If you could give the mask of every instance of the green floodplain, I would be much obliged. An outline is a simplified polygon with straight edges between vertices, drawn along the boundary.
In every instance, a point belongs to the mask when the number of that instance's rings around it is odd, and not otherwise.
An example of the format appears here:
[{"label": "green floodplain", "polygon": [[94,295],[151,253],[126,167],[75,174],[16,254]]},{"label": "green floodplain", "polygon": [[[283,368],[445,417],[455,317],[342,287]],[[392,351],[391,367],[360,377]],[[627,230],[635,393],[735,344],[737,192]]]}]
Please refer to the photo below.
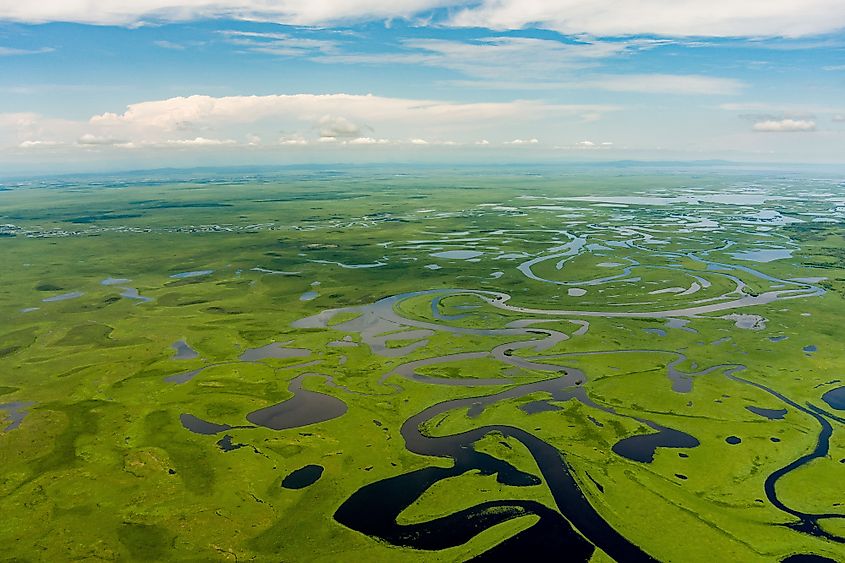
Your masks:
[{"label": "green floodplain", "polygon": [[564,560],[569,561],[845,561],[845,238],[845,185],[840,174],[707,168],[577,167],[570,170],[309,169],[249,172],[158,173],[5,183],[0,191],[0,538],[3,560],[364,561]]}]

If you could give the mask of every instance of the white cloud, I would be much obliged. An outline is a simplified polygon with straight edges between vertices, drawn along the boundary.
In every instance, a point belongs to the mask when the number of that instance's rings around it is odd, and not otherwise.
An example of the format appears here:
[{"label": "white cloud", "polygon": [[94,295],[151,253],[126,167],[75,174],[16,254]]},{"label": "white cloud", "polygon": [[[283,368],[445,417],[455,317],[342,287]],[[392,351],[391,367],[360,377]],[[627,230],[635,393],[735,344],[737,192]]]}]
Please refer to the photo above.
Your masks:
[{"label": "white cloud", "polygon": [[183,50],[186,48],[184,45],[176,43],[166,40],[158,40],[153,42],[155,43],[153,44],[161,48],[173,50]]},{"label": "white cloud", "polygon": [[319,25],[349,21],[378,20],[388,18],[409,17],[417,13],[451,3],[443,0],[276,0],[168,0],[99,0],[95,2],[67,0],[40,0],[36,2],[11,0],[2,0],[0,4],[0,19],[36,23],[58,21],[105,25],[135,25],[146,22],[183,21],[197,19],[220,18],[266,21],[298,25]]},{"label": "white cloud", "polygon": [[832,116],[832,121],[837,122],[845,122],[845,115],[839,114]]},{"label": "white cloud", "polygon": [[809,120],[801,120],[785,118],[779,120],[769,119],[755,123],[752,128],[754,132],[809,132],[817,130],[815,121]]},{"label": "white cloud", "polygon": [[537,101],[517,100],[509,102],[465,103],[347,94],[297,94],[285,95],[212,97],[199,95],[130,104],[123,113],[107,112],[91,117],[87,124],[88,133],[106,137],[146,141],[161,141],[166,139],[220,136],[231,138],[244,138],[248,135],[276,137],[271,132],[282,130],[307,138],[315,134],[324,139],[352,139],[365,136],[387,138],[454,138],[461,142],[473,142],[478,134],[501,135],[503,130],[531,135],[533,128],[550,121],[563,122],[582,119],[584,115],[602,114],[617,110],[615,106],[582,104],[550,104]]},{"label": "white cloud", "polygon": [[343,117],[337,116],[325,115],[320,118],[318,122],[320,129],[319,133],[321,137],[334,138],[355,138],[360,137],[362,128]]},{"label": "white cloud", "polygon": [[276,33],[225,30],[217,32],[224,37],[228,43],[241,47],[250,52],[279,56],[290,57],[305,56],[317,54],[329,54],[335,52],[340,44],[336,41],[293,36],[285,33]]},{"label": "white cloud", "polygon": [[[447,69],[467,76],[471,80],[451,80],[452,85],[475,89],[540,90],[596,89],[622,92],[719,95],[733,94],[744,88],[744,82],[734,79],[701,75],[649,74],[604,74],[589,70],[604,63],[607,59],[625,57],[635,52],[658,47],[673,41],[648,39],[636,39],[608,41],[582,40],[578,42],[518,37],[498,36],[464,41],[433,39],[415,39],[402,42],[402,48],[396,51],[372,53],[333,53],[311,58],[317,62],[339,64],[414,64]],[[503,79],[502,67],[508,68],[507,78]]]},{"label": "white cloud", "polygon": [[649,35],[682,36],[774,36],[795,37],[828,33],[845,27],[845,11],[840,0],[712,0],[708,2],[697,0],[642,0],[621,2],[617,0],[512,0],[376,0],[196,0],[104,0],[97,1],[47,0],[31,1],[1,0],[0,5],[0,20],[36,23],[58,21],[106,25],[133,25],[149,22],[220,18],[266,21],[288,24],[318,26],[344,22],[416,17],[420,25],[443,24],[443,19],[431,14],[433,8],[449,7],[447,24],[495,29],[517,29],[534,26],[570,34],[589,34],[595,36]]},{"label": "white cloud", "polygon": [[[309,141],[299,136],[293,137],[284,137],[279,140],[279,145],[296,145],[301,146],[309,144]],[[326,140],[325,139],[320,140]]]},{"label": "white cloud", "polygon": [[518,29],[533,26],[554,30],[567,34],[589,34],[595,36],[657,35],[678,37],[683,36],[740,37],[772,36],[797,37],[832,32],[845,27],[845,11],[840,0],[712,0],[705,2],[698,0],[641,0],[635,1],[597,0],[483,0],[479,3],[455,12],[451,21],[452,25],[498,29]]},{"label": "white cloud", "polygon": [[230,145],[237,144],[237,141],[226,139],[224,140],[200,137],[196,137],[192,139],[173,139],[165,141],[165,144],[170,145],[190,147],[218,146],[223,145]]},{"label": "white cloud", "polygon": [[620,107],[597,104],[556,104],[533,100],[473,103],[346,94],[294,94],[255,96],[215,96],[199,95],[147,101],[131,104],[122,111],[106,111],[81,120],[61,120],[32,113],[0,114],[0,148],[15,150],[47,146],[48,141],[68,155],[83,154],[107,158],[111,151],[118,155],[130,148],[139,159],[147,152],[160,155],[163,148],[179,149],[179,153],[220,150],[231,156],[245,150],[252,154],[281,147],[310,147],[311,151],[343,150],[357,146],[430,148],[432,154],[445,147],[477,147],[488,145],[499,148],[540,145],[538,137],[595,125],[586,119],[618,111]]},{"label": "white cloud", "polygon": [[606,75],[593,78],[588,77],[574,86],[582,88],[594,88],[619,92],[719,95],[734,94],[742,90],[745,86],[743,82],[734,79],[696,75],[650,74],[624,74],[620,75]]},{"label": "white cloud", "polygon": [[27,140],[19,143],[18,147],[24,149],[57,147],[62,145],[62,143],[56,141],[36,140]]},{"label": "white cloud", "polygon": [[36,49],[25,49],[5,47],[0,47],[0,57],[9,56],[16,56],[31,55],[47,53],[53,52],[55,49],[47,47]]},{"label": "white cloud", "polygon": [[597,41],[566,42],[557,40],[502,36],[496,36],[463,41],[436,39],[413,39],[402,41],[400,50],[372,53],[338,53],[316,58],[317,62],[352,64],[414,64],[449,69],[468,76],[490,80],[501,80],[503,67],[508,67],[509,80],[527,80],[544,82],[565,72],[597,65],[604,59],[661,44],[654,40]]},{"label": "white cloud", "polygon": [[128,141],[105,137],[98,136],[87,133],[77,139],[77,144],[85,146],[108,146],[126,144]]},{"label": "white cloud", "polygon": [[358,137],[348,141],[349,144],[357,145],[378,145],[389,144],[392,142],[387,139],[380,139],[368,137]]}]

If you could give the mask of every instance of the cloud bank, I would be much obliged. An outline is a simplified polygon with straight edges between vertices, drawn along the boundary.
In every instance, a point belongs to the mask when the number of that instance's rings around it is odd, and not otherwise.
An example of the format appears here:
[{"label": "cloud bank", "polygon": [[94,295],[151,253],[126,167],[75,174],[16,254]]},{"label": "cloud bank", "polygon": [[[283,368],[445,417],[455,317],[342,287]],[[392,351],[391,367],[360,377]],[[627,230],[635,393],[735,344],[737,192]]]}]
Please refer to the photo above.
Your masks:
[{"label": "cloud bank", "polygon": [[360,145],[393,144],[474,144],[482,138],[494,139],[506,132],[509,137],[496,140],[500,144],[512,139],[514,133],[524,135],[527,139],[550,122],[563,125],[597,119],[620,108],[598,104],[553,104],[536,101],[516,100],[507,102],[467,103],[349,94],[296,94],[290,95],[238,96],[217,97],[200,95],[142,102],[129,105],[124,111],[99,113],[86,120],[57,120],[34,114],[0,114],[0,144],[22,148],[72,146],[93,150],[109,148],[130,149],[160,147],[211,147],[242,145],[246,147],[303,145],[325,143]]},{"label": "cloud bank", "polygon": [[621,2],[617,0],[483,0],[479,1],[433,0],[231,0],[100,0],[94,2],[79,0],[40,0],[36,2],[13,0],[0,0],[0,20],[34,23],[62,21],[101,25],[138,25],[147,22],[166,22],[213,18],[222,18],[263,21],[295,25],[319,26],[353,22],[386,20],[398,18],[417,18],[415,23],[475,27],[505,30],[537,27],[569,34],[586,34],[598,37],[644,35],[718,37],[756,37],[765,36],[800,37],[829,33],[845,27],[845,11],[840,0],[709,0],[642,0]]},{"label": "cloud bank", "polygon": [[808,119],[794,119],[786,118],[777,120],[769,119],[755,123],[752,128],[756,132],[772,133],[783,132],[811,132],[816,130],[816,125],[815,121]]}]

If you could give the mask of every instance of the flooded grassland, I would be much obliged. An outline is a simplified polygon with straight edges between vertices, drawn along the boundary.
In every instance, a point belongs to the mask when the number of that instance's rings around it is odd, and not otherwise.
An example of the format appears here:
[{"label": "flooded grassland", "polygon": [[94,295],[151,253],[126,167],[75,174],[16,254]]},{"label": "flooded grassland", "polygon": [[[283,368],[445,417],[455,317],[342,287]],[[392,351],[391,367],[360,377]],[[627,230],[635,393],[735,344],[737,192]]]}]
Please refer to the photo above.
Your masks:
[{"label": "flooded grassland", "polygon": [[704,170],[689,173],[627,169],[606,171],[476,174],[465,171],[398,175],[382,170],[283,173],[242,179],[50,182],[12,185],[0,192],[0,319],[0,537],[8,557],[20,559],[245,560],[496,560],[530,553],[539,560],[606,561],[784,561],[810,555],[820,561],[845,559],[845,364],[841,320],[845,311],[845,187],[840,179],[792,174]]}]

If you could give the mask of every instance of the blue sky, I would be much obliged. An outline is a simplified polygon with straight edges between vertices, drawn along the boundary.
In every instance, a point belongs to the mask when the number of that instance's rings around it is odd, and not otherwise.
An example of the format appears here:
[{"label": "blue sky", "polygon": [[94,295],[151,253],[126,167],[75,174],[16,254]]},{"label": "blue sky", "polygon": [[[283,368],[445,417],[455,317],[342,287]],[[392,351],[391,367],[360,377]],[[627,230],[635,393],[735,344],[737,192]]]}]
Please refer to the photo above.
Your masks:
[{"label": "blue sky", "polygon": [[645,1],[624,4],[603,0],[483,0],[479,2],[355,0],[206,1],[102,0],[95,6],[67,0],[44,0],[36,5],[0,0],[0,165],[7,172],[43,172],[221,164],[286,164],[304,162],[504,162],[615,159],[727,159],[752,161],[845,162],[845,2],[839,0]]}]

